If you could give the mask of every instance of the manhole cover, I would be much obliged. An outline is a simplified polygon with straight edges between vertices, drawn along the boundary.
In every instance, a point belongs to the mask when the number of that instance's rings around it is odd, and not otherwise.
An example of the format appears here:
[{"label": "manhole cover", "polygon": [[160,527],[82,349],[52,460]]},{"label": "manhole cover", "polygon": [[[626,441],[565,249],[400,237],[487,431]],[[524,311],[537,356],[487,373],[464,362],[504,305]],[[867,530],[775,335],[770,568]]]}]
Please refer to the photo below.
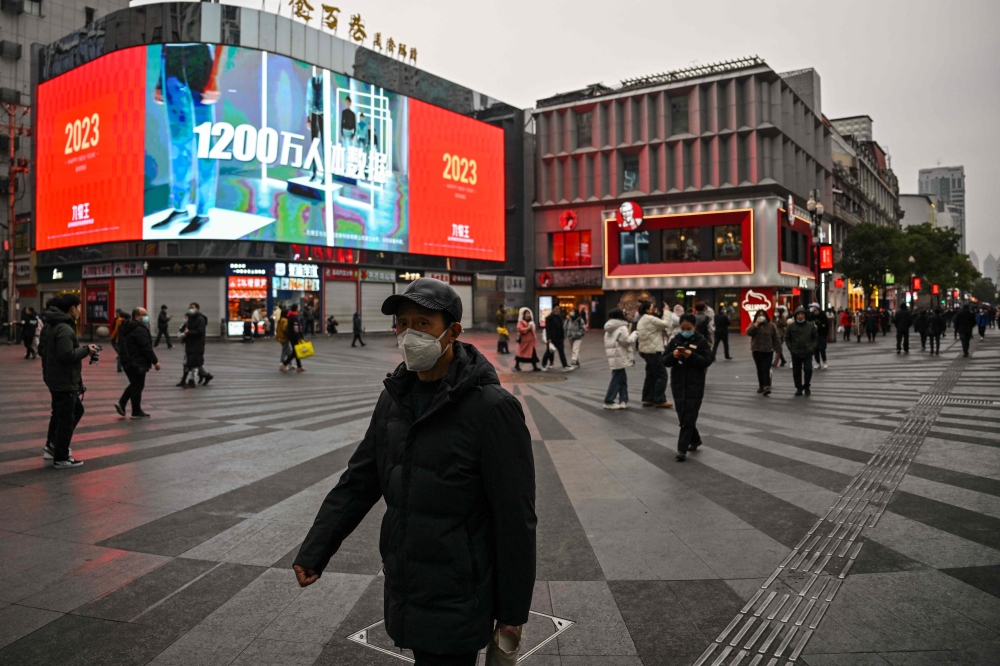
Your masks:
[{"label": "manhole cover", "polygon": [[506,373],[502,374],[498,373],[499,380],[503,383],[549,383],[566,381],[567,377],[565,375],[545,373],[529,371]]}]

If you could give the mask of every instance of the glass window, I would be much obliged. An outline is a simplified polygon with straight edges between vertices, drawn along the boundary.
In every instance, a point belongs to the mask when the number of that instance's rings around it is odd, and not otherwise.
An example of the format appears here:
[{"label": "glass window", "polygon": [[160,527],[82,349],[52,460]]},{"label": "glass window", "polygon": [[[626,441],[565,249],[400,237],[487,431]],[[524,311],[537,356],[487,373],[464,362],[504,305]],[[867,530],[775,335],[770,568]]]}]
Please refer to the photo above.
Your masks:
[{"label": "glass window", "polygon": [[591,266],[591,230],[553,233],[549,237],[550,257],[550,265],[554,267],[583,266]]},{"label": "glass window", "polygon": [[620,264],[636,264],[649,263],[649,236],[648,231],[641,231],[637,232],[620,232]]},{"label": "glass window", "polygon": [[576,148],[592,147],[592,139],[592,120],[593,112],[576,113]]},{"label": "glass window", "polygon": [[715,255],[716,259],[721,260],[738,259],[742,258],[742,229],[741,225],[722,225],[713,227],[715,246]]},{"label": "glass window", "polygon": [[551,260],[550,265],[556,267],[560,267],[564,266],[565,233],[555,233],[550,235],[550,248]]},{"label": "glass window", "polygon": [[624,154],[622,162],[623,169],[622,192],[637,190],[639,186],[639,158],[638,154]]},{"label": "glass window", "polygon": [[38,16],[42,16],[41,9],[41,0],[26,0],[24,7],[26,13],[31,15]]},{"label": "glass window", "polygon": [[667,229],[663,231],[663,261],[670,262],[701,261],[701,255],[700,228],[695,227]]}]

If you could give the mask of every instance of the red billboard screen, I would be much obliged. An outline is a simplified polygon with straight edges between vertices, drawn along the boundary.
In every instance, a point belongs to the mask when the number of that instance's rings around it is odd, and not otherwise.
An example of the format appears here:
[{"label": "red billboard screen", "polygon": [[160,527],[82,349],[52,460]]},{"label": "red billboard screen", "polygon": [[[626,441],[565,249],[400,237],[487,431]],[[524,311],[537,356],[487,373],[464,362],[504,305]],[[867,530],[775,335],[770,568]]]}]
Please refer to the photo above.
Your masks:
[{"label": "red billboard screen", "polygon": [[819,265],[821,271],[826,271],[833,270],[834,262],[832,245],[828,244],[823,244],[819,246]]}]

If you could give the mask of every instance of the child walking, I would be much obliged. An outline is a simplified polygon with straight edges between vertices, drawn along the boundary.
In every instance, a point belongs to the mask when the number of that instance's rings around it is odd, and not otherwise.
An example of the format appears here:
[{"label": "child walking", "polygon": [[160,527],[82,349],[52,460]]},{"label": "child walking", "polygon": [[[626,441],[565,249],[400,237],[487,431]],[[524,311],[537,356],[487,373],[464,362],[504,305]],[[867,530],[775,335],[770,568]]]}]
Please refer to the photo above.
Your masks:
[{"label": "child walking", "polygon": [[604,409],[627,409],[628,395],[626,368],[634,364],[634,347],[639,335],[637,331],[629,332],[629,326],[622,309],[614,308],[608,314],[608,319],[604,327],[604,345],[612,375],[603,405]]}]

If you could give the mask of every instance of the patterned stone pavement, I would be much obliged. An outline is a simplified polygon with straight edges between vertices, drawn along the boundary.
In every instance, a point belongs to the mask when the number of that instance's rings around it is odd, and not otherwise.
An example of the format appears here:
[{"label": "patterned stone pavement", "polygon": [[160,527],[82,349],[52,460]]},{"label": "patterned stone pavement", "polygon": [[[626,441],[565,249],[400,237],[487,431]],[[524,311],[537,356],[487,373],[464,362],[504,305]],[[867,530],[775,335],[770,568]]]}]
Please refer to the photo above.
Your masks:
[{"label": "patterned stone pavement", "polygon": [[[509,356],[495,361],[506,385],[522,401],[533,437],[537,475],[538,575],[525,646],[536,649],[523,663],[539,666],[905,665],[1000,664],[1000,335],[993,329],[966,362],[953,343],[938,357],[896,355],[888,336],[874,344],[838,343],[830,346],[830,370],[815,372],[812,398],[793,398],[790,369],[777,369],[773,397],[758,397],[747,341],[733,338],[735,361],[712,366],[700,424],[706,445],[681,466],[672,460],[677,428],[674,412],[638,408],[642,368],[630,369],[632,409],[606,412],[600,405],[609,376],[598,331],[584,340],[583,368],[573,373],[514,375]],[[112,405],[126,383],[109,358],[85,371],[87,412],[73,443],[83,468],[57,472],[44,466],[40,453],[49,410],[37,363],[19,359],[18,348],[0,347],[0,665],[391,665],[404,663],[381,627],[382,604],[377,507],[337,554],[319,583],[303,591],[296,586],[289,566],[321,500],[338,477],[365,429],[384,375],[398,359],[391,337],[371,338],[368,348],[350,349],[347,339],[320,339],[304,374],[279,374],[276,343],[209,345],[207,361],[216,378],[208,388],[178,390],[180,351],[160,349],[165,371],[150,375],[144,404],[154,419],[135,423],[118,418]],[[492,358],[493,336],[472,334],[468,337]]]}]

